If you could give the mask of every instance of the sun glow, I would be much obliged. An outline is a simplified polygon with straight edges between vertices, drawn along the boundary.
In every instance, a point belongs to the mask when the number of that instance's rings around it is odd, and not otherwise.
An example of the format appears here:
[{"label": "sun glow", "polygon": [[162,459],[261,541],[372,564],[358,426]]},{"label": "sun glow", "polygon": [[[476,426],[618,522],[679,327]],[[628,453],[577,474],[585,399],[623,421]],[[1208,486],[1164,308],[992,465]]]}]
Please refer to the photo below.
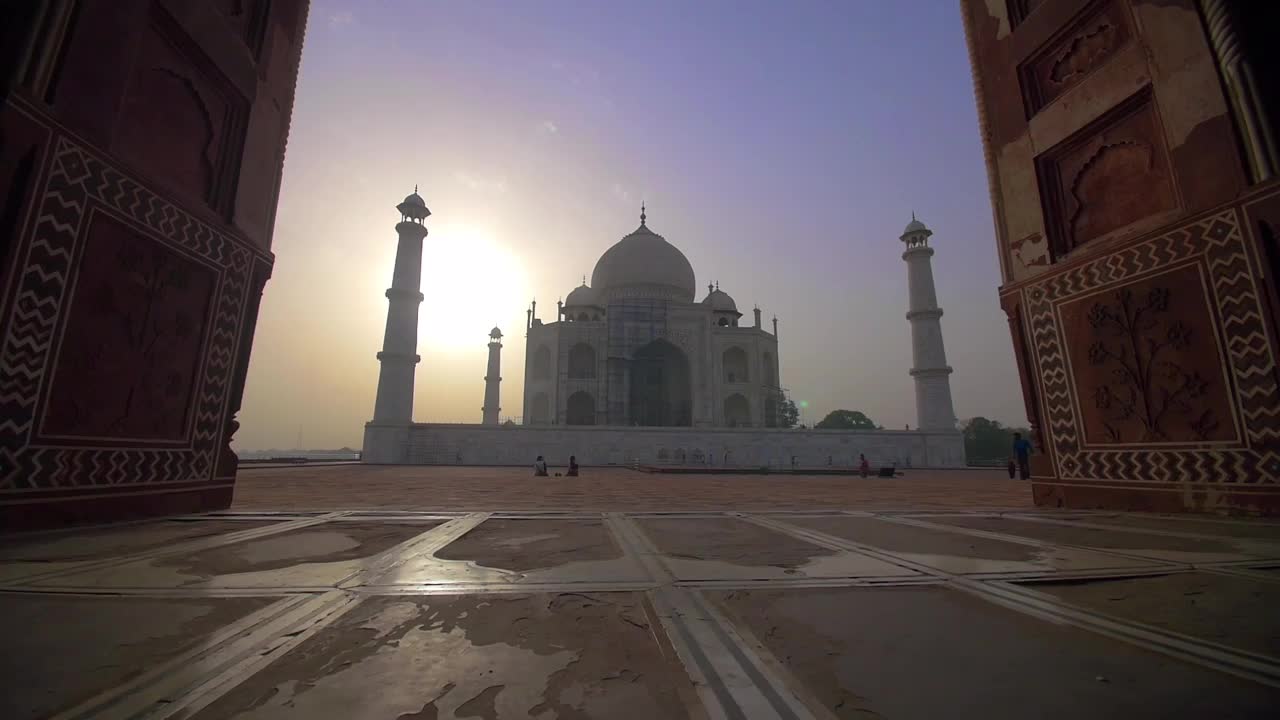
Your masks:
[{"label": "sun glow", "polygon": [[492,233],[471,225],[443,225],[432,227],[423,247],[422,291],[424,296],[419,315],[420,345],[428,348],[449,349],[482,347],[490,329],[497,324],[507,334],[518,333],[520,328],[510,327],[512,318],[518,318],[521,323],[529,292],[524,263],[514,252],[494,239]]}]

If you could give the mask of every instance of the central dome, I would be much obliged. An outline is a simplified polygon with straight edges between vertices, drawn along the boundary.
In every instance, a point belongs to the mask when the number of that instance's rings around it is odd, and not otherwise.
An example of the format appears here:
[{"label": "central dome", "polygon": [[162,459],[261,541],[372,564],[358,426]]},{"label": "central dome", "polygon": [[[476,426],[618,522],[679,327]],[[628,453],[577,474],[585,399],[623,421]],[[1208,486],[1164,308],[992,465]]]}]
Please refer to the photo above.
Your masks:
[{"label": "central dome", "polygon": [[643,214],[640,227],[607,250],[599,259],[592,274],[591,287],[605,298],[625,296],[642,297],[655,297],[693,302],[696,290],[694,270],[681,251],[646,226]]}]

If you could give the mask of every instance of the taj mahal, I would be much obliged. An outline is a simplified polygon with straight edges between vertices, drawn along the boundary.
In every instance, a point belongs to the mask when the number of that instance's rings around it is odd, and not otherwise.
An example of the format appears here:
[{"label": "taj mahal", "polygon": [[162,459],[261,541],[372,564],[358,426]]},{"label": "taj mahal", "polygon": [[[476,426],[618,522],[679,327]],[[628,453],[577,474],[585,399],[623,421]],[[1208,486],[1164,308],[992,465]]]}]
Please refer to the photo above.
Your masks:
[{"label": "taj mahal", "polygon": [[682,252],[648,227],[643,207],[639,227],[608,249],[597,262],[590,281],[572,290],[557,308],[556,322],[544,323],[536,317],[536,306],[530,310],[525,375],[524,419],[530,425],[677,427],[775,427],[781,396],[779,385],[777,323],[772,334],[761,327],[761,311],[755,308],[753,325],[744,326],[734,298],[712,283],[701,301],[696,300],[695,272]]},{"label": "taj mahal", "polygon": [[964,465],[963,441],[956,424],[931,264],[930,229],[913,216],[901,235],[907,271],[917,422],[915,430],[821,430],[783,427],[779,411],[784,402],[777,317],[764,327],[758,305],[747,323],[730,293],[712,280],[700,294],[693,266],[676,246],[650,227],[642,205],[639,226],[602,252],[591,275],[556,304],[554,319],[540,319],[536,302],[527,308],[522,424],[500,423],[503,331],[496,327],[490,331],[480,424],[414,422],[412,402],[416,367],[422,252],[430,212],[416,191],[399,204],[398,243],[388,311],[373,420],[366,424],[362,460],[367,463],[419,464],[524,465],[540,454],[554,464],[574,455],[584,464],[698,465],[733,467],[852,467],[863,454],[874,464],[904,467],[952,467]]}]

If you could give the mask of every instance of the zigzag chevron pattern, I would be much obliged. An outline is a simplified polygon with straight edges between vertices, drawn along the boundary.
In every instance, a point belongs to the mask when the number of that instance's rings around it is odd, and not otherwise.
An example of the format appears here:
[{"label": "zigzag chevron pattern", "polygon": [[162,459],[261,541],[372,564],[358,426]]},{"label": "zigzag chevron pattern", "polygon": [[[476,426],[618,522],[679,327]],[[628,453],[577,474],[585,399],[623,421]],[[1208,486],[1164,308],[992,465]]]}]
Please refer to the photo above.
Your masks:
[{"label": "zigzag chevron pattern", "polygon": [[[67,139],[58,138],[51,172],[37,204],[36,220],[31,233],[17,249],[24,254],[5,336],[0,341],[0,482],[0,491],[189,481],[212,478],[235,353],[255,252],[166,201]],[[134,221],[154,237],[201,257],[220,270],[219,294],[214,298],[213,330],[200,379],[191,445],[182,449],[104,449],[99,447],[31,446],[40,383],[44,380],[54,345],[54,332],[64,312],[68,277],[81,240],[77,234],[91,203]]]},{"label": "zigzag chevron pattern", "polygon": [[[1256,271],[1246,248],[1236,209],[1233,208],[1037,282],[1022,291],[1030,322],[1031,338],[1040,367],[1040,387],[1044,405],[1047,436],[1057,454],[1058,471],[1063,478],[1116,480],[1163,483],[1173,482],[1280,483],[1280,390],[1275,379],[1276,360],[1272,354],[1255,279]],[[1214,295],[1208,302],[1222,329],[1236,388],[1236,403],[1245,422],[1246,447],[1231,449],[1179,450],[1093,450],[1080,448],[1081,429],[1071,400],[1076,391],[1065,364],[1064,341],[1054,313],[1057,306],[1077,296],[1182,261],[1200,261],[1207,269]]]}]

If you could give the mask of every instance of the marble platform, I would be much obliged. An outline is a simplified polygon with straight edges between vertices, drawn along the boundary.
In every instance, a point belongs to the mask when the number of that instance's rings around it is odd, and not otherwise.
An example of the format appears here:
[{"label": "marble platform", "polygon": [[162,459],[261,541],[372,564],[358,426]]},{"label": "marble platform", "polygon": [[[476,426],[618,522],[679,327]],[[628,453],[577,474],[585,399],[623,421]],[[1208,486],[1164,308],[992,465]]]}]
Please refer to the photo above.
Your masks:
[{"label": "marble platform", "polygon": [[235,511],[102,528],[4,538],[0,551],[0,623],[9,649],[0,661],[0,718],[597,718],[1274,717],[1280,693],[1280,524],[1259,521],[1074,512],[929,510],[880,512],[824,507],[769,510],[390,510]]}]

